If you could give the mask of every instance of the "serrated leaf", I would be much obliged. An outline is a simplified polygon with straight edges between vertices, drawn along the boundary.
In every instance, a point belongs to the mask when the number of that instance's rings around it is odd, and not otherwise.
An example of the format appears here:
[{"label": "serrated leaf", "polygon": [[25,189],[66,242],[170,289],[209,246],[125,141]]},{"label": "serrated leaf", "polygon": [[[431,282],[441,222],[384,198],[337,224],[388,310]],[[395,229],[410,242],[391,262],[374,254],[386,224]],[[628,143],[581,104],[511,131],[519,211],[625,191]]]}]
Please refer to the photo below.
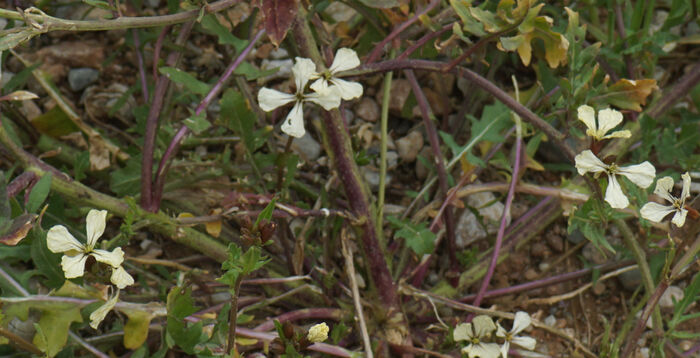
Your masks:
[{"label": "serrated leaf", "polygon": [[621,79],[609,87],[608,88],[604,95],[604,100],[611,104],[623,109],[633,110],[639,112],[643,109],[641,106],[646,104],[647,97],[658,87],[655,79],[647,79],[635,80]]},{"label": "serrated leaf", "polygon": [[46,174],[40,178],[32,188],[30,193],[26,207],[27,212],[32,213],[37,213],[44,202],[48,196],[51,186],[51,181],[52,179],[51,174]]},{"label": "serrated leaf", "polygon": [[298,9],[298,0],[261,0],[262,5],[261,7],[265,29],[271,41],[275,46],[279,46],[286,36],[289,29],[295,20]]},{"label": "serrated leaf", "polygon": [[199,80],[192,75],[186,72],[176,68],[170,67],[160,67],[159,72],[164,75],[172,81],[176,83],[181,84],[186,88],[194,93],[202,95],[206,95],[210,90],[211,86]]},{"label": "serrated leaf", "polygon": [[194,305],[194,301],[191,296],[191,287],[185,288],[178,286],[172,288],[167,298],[167,309],[168,313],[166,326],[167,336],[172,342],[183,349],[187,354],[194,354],[196,345],[201,341],[202,335],[202,323],[201,321],[196,324],[188,326],[184,318],[199,310]]}]

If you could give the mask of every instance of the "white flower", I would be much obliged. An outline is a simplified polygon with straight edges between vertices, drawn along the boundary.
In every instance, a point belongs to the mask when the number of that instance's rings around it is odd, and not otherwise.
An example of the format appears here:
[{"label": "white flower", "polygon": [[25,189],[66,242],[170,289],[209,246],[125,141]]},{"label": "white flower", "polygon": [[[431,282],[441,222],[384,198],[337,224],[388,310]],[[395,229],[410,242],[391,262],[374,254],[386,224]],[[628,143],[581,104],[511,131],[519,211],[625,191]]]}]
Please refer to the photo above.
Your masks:
[{"label": "white flower", "polygon": [[70,234],[65,226],[59,225],[54,226],[47,232],[47,245],[50,250],[55,253],[64,253],[61,264],[66,278],[75,278],[83,275],[86,261],[91,254],[97,261],[105,263],[114,268],[120,267],[124,259],[124,254],[121,248],[118,247],[111,252],[104,250],[94,248],[99,237],[104,233],[106,222],[107,211],[104,210],[100,211],[92,209],[88,214],[86,221],[87,244],[83,244]]},{"label": "white flower", "polygon": [[646,219],[655,222],[659,222],[668,214],[675,212],[672,221],[678,228],[684,225],[688,210],[684,208],[686,199],[690,196],[689,192],[691,180],[689,173],[682,174],[683,186],[681,195],[679,199],[670,194],[674,184],[673,178],[667,176],[658,180],[655,188],[654,193],[660,196],[672,204],[667,206],[652,202],[645,204],[640,211],[642,216]]},{"label": "white flower", "polygon": [[104,303],[104,304],[91,313],[89,317],[91,321],[90,325],[93,329],[97,329],[99,325],[104,319],[106,316],[113,308],[116,304],[118,300],[119,294],[118,290],[115,295]]},{"label": "white flower", "polygon": [[598,112],[598,122],[596,125],[595,114],[595,110],[591,107],[587,105],[578,106],[578,119],[585,123],[587,129],[586,134],[600,141],[601,140],[613,138],[627,138],[631,137],[631,132],[628,130],[617,131],[607,135],[605,134],[621,123],[623,119],[623,115],[618,111],[611,109],[604,109]]},{"label": "white flower", "polygon": [[615,163],[608,165],[599,160],[590,150],[586,150],[575,156],[575,165],[580,175],[590,172],[597,174],[604,172],[608,177],[608,186],[606,190],[605,199],[613,208],[620,209],[627,207],[630,203],[624,194],[617,180],[616,175],[622,175],[641,188],[647,188],[653,181],[655,177],[655,168],[647,161],[640,164],[623,167],[619,167]]},{"label": "white flower", "polygon": [[325,341],[328,337],[329,328],[325,322],[317,324],[309,328],[307,337],[309,341],[315,343],[319,343]]},{"label": "white flower", "polygon": [[510,332],[507,332],[504,328],[499,325],[496,332],[496,336],[505,340],[501,348],[501,353],[503,358],[507,358],[511,342],[512,343],[528,350],[534,350],[537,341],[534,338],[525,336],[516,336],[521,332],[531,325],[531,317],[525,312],[520,311],[516,313],[512,328]]},{"label": "white flower", "polygon": [[297,57],[295,65],[293,66],[292,71],[297,89],[295,94],[290,94],[263,87],[258,93],[258,101],[261,108],[265,111],[271,111],[286,104],[294,102],[294,106],[285,119],[281,127],[282,131],[291,136],[298,138],[302,137],[305,133],[303,118],[303,103],[309,101],[317,104],[327,110],[339,107],[340,103],[340,96],[333,91],[328,91],[324,93],[313,93],[305,94],[304,91],[307,84],[315,73],[315,64],[310,59]]},{"label": "white flower", "polygon": [[347,48],[342,48],[337,51],[333,62],[330,68],[325,73],[316,73],[311,79],[319,78],[309,87],[318,93],[324,93],[330,90],[335,90],[343,100],[349,100],[360,97],[363,92],[363,88],[360,83],[347,81],[334,76],[340,72],[352,69],[358,67],[360,63],[359,57],[354,50]]},{"label": "white flower", "polygon": [[496,330],[496,326],[491,318],[485,315],[479,315],[474,318],[471,323],[464,323],[460,324],[454,329],[453,336],[455,341],[467,341],[468,345],[461,350],[470,357],[489,358],[498,358],[501,353],[498,344],[494,343],[489,343],[483,342],[491,337],[491,333]]}]

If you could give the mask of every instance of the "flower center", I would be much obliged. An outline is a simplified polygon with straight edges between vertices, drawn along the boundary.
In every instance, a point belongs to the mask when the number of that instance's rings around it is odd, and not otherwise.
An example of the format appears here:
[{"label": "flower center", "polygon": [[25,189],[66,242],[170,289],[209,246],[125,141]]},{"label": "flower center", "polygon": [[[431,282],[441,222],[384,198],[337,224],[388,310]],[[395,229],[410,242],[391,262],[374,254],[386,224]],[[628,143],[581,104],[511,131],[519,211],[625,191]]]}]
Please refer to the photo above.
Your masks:
[{"label": "flower center", "polygon": [[615,163],[611,163],[608,168],[608,172],[611,174],[617,174],[618,170],[619,172],[619,168]]},{"label": "flower center", "polygon": [[475,345],[479,344],[480,342],[479,338],[475,337],[471,339],[471,343]]}]

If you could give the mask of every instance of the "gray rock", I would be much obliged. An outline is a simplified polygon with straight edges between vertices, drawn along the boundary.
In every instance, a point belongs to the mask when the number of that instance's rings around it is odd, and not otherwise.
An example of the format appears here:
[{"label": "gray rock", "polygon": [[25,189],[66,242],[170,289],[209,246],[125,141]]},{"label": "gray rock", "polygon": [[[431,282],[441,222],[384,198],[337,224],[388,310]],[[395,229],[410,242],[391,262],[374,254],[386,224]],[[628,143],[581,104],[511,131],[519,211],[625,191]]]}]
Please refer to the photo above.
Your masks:
[{"label": "gray rock", "polygon": [[593,243],[589,242],[589,243],[585,244],[582,250],[582,256],[587,260],[595,264],[601,264],[606,262],[612,255],[610,252],[604,251],[606,249],[600,249],[596,247]]},{"label": "gray rock", "polygon": [[684,290],[677,286],[669,286],[663,294],[659,300],[659,304],[661,308],[674,308],[674,299],[676,302],[683,299],[684,295]]},{"label": "gray rock", "polygon": [[91,68],[78,68],[74,69],[71,69],[68,74],[68,80],[71,90],[76,91],[80,91],[92,84],[98,79],[99,75],[99,71]]},{"label": "gray rock", "polygon": [[[497,232],[500,225],[501,216],[503,215],[504,208],[504,204],[499,201],[496,201],[496,197],[491,192],[483,192],[470,195],[467,198],[467,205],[477,209],[479,213],[482,217],[488,233],[493,235]],[[507,215],[506,220],[506,225],[509,225],[511,221],[510,215]]]},{"label": "gray rock", "polygon": [[[365,180],[369,185],[372,191],[377,191],[379,187],[380,177],[378,170],[372,168],[366,167],[361,168],[363,172],[363,176]],[[391,182],[392,178],[391,174],[387,173],[385,181],[385,186],[389,186]]]},{"label": "gray rock", "polygon": [[278,68],[277,72],[265,78],[268,81],[274,79],[283,78],[287,78],[291,77],[291,70],[293,66],[293,60],[289,59],[279,60],[273,60],[263,59],[261,63],[261,70],[267,70],[269,69]]},{"label": "gray rock", "polygon": [[458,249],[463,249],[470,244],[476,241],[484,238],[488,235],[485,229],[481,224],[475,214],[470,209],[465,209],[457,220],[455,231],[456,236],[455,243]]},{"label": "gray rock", "polygon": [[388,151],[386,156],[387,162],[387,169],[394,169],[398,164],[398,160],[399,156],[396,152],[392,151]]},{"label": "gray rock", "polygon": [[556,323],[556,318],[552,315],[548,315],[544,320],[544,324],[545,324],[551,327],[554,327]]},{"label": "gray rock", "polygon": [[144,3],[147,7],[154,8],[158,8],[160,5],[161,0],[145,0]]},{"label": "gray rock", "polygon": [[347,22],[351,20],[353,16],[357,13],[353,8],[343,3],[338,1],[334,1],[323,11],[327,14],[330,15],[333,20],[337,22]]},{"label": "gray rock", "polygon": [[622,284],[623,288],[629,291],[634,291],[638,289],[642,283],[641,274],[638,269],[635,269],[625,272],[618,276],[618,281]]},{"label": "gray rock", "polygon": [[[389,109],[394,112],[401,112],[408,98],[411,93],[411,87],[409,81],[405,79],[397,79],[392,81],[389,104]],[[383,95],[383,91],[378,92],[378,103],[381,103],[381,99]]]},{"label": "gray rock", "polygon": [[355,107],[355,112],[358,117],[366,121],[373,122],[377,122],[380,118],[380,108],[374,99],[367,97],[363,97],[357,104]]},{"label": "gray rock", "polygon": [[295,138],[292,144],[291,149],[301,157],[304,161],[309,162],[313,161],[319,157],[321,152],[321,145],[307,132],[303,137],[299,138]]},{"label": "gray rock", "polygon": [[278,60],[285,59],[289,57],[288,51],[283,48],[279,48],[273,49],[269,54],[270,58],[274,60]]},{"label": "gray rock", "polygon": [[399,157],[406,162],[411,162],[415,161],[416,157],[423,147],[424,143],[423,136],[419,131],[415,130],[405,135],[407,136],[401,138],[396,141],[396,145]]}]

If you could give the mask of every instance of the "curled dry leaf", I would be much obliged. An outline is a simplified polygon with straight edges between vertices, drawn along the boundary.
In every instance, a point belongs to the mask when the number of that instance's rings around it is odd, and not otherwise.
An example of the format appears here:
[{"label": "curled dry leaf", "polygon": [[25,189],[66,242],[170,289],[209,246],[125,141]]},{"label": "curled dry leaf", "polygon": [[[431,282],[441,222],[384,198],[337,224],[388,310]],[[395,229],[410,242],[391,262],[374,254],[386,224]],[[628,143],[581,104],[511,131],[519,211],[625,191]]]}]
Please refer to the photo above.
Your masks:
[{"label": "curled dry leaf", "polygon": [[10,224],[8,229],[4,230],[0,233],[0,243],[9,246],[14,246],[18,244],[28,233],[32,226],[38,216],[34,214],[25,214],[17,217],[13,219],[12,223]]},{"label": "curled dry leaf", "polygon": [[625,79],[621,79],[609,87],[605,97],[609,103],[623,109],[633,110],[639,112],[643,109],[641,106],[646,104],[646,100],[653,90],[658,89],[656,80],[652,79],[631,80]]}]

